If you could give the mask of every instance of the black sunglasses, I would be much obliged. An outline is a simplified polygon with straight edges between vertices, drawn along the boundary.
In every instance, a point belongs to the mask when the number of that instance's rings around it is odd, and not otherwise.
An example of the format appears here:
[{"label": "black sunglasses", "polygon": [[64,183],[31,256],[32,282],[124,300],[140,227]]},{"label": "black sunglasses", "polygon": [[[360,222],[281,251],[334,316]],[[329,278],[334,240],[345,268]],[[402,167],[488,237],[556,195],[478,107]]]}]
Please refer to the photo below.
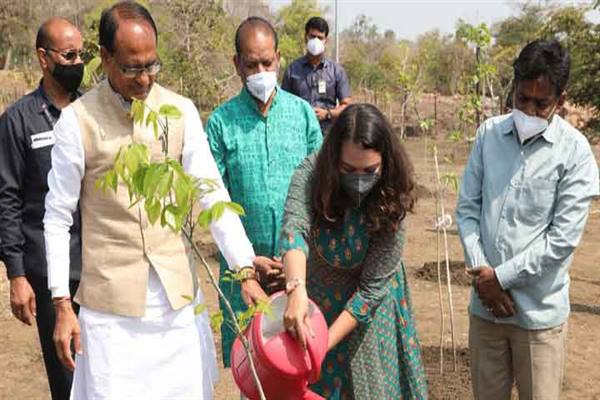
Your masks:
[{"label": "black sunglasses", "polygon": [[60,55],[66,60],[70,62],[71,62],[75,61],[79,56],[81,58],[83,54],[83,50],[75,50],[61,51],[57,49],[48,47],[44,50],[48,51],[52,51]]}]

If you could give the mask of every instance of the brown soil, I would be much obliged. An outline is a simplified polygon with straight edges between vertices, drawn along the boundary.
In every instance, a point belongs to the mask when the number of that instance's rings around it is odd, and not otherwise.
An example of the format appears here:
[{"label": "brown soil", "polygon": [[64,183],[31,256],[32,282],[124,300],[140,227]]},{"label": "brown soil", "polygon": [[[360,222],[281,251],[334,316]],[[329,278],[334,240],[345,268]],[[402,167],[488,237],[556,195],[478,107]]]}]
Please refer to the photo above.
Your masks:
[{"label": "brown soil", "polygon": [[460,348],[456,349],[456,370],[454,370],[454,359],[452,350],[444,347],[443,356],[443,372],[440,372],[440,346],[422,346],[423,361],[427,372],[430,400],[453,399],[464,399],[471,396],[471,384],[469,368],[469,350],[466,348]]},{"label": "brown soil", "polygon": [[[465,271],[465,265],[464,261],[450,261],[449,264],[451,283],[456,285],[467,286],[471,286],[471,278]],[[426,262],[423,266],[415,272],[415,277],[434,282],[438,282],[437,262]],[[445,284],[447,275],[446,272],[445,262],[442,258],[440,265],[440,271],[441,281]]]}]

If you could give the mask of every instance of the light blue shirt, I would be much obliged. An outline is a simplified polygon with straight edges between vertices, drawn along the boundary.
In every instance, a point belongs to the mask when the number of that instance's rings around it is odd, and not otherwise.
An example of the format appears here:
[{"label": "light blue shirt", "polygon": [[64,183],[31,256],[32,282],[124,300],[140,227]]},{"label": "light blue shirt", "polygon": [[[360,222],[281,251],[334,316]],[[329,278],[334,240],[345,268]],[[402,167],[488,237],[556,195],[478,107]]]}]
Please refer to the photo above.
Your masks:
[{"label": "light blue shirt", "polygon": [[474,289],[471,293],[470,312],[474,315],[494,322],[515,324],[524,329],[543,329],[557,326],[565,322],[569,314],[569,269],[574,251],[582,236],[592,198],[600,193],[598,166],[587,140],[580,132],[558,116],[554,116],[549,127],[541,134],[522,145],[514,128],[513,117],[509,114],[486,120],[478,130],[474,145],[464,172],[457,205],[457,222],[467,265],[473,267],[487,265],[494,268],[500,285],[511,294],[516,306],[516,314],[508,318],[496,318],[484,308]]}]

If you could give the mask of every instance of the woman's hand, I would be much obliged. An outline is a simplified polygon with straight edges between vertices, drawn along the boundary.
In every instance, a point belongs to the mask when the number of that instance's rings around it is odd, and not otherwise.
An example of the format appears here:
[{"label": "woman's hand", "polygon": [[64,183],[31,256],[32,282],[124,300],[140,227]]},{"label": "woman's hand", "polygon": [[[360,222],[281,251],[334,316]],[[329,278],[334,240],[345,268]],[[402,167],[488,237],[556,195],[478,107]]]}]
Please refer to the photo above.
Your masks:
[{"label": "woman's hand", "polygon": [[305,351],[307,348],[307,335],[314,337],[308,314],[308,295],[304,286],[297,286],[288,296],[288,300],[286,310],[284,314],[284,327],[300,344]]}]

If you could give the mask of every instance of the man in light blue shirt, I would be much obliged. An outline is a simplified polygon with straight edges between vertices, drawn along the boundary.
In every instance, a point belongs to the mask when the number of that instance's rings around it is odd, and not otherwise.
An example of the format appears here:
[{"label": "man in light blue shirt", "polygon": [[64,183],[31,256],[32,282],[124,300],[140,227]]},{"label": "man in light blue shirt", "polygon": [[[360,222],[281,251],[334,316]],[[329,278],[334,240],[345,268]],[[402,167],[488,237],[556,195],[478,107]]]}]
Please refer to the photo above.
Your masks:
[{"label": "man in light blue shirt", "polygon": [[514,63],[514,109],[512,113],[486,120],[478,130],[473,148],[463,176],[457,207],[457,221],[467,265],[472,271],[474,287],[471,295],[469,344],[471,351],[471,371],[475,399],[510,399],[512,384],[516,381],[520,399],[538,398],[548,400],[559,399],[563,374],[567,319],[569,314],[569,267],[584,230],[590,202],[599,192],[598,166],[587,140],[582,134],[555,113],[564,103],[570,65],[569,55],[558,42],[538,40],[527,45]]}]

